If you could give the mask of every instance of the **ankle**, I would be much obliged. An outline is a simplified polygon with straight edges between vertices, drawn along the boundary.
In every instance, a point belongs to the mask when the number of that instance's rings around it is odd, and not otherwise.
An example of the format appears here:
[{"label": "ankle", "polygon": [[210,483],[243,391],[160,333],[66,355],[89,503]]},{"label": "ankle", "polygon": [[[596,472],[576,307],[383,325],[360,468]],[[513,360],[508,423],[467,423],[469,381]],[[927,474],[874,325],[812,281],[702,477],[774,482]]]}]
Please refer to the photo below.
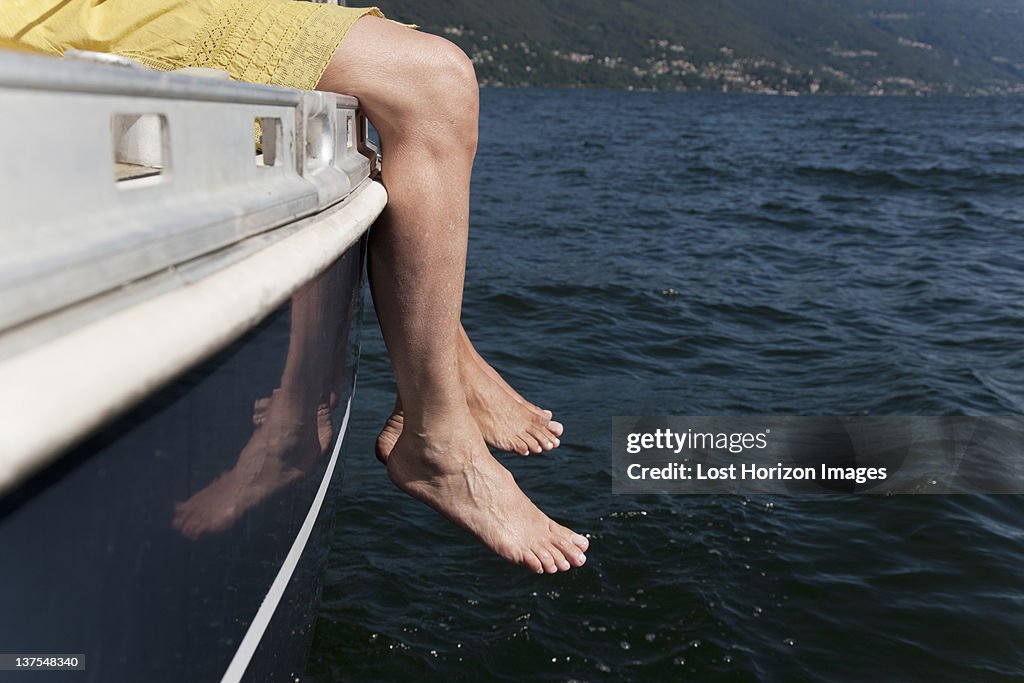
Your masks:
[{"label": "ankle", "polygon": [[467,419],[468,415],[468,406],[466,393],[459,387],[457,391],[429,393],[422,394],[429,398],[422,401],[411,401],[403,403],[402,408],[405,425],[413,429],[417,433],[430,433],[439,429],[449,432],[454,423]]}]

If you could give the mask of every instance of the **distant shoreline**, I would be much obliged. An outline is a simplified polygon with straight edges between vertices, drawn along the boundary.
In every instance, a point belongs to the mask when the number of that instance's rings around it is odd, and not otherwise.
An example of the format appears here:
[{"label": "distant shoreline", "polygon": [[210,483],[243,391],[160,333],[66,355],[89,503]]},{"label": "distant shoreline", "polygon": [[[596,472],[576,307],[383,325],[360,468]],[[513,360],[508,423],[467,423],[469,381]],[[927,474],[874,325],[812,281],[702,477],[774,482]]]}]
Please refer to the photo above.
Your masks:
[{"label": "distant shoreline", "polygon": [[589,87],[667,91],[723,91],[765,94],[904,95],[987,95],[1024,94],[1024,9],[1019,0],[948,0],[939,4],[931,0],[844,0],[837,2],[743,0],[727,3],[709,3],[696,0],[636,0],[630,3],[592,0],[553,4],[535,0],[484,6],[471,0],[424,2],[417,0],[376,0],[387,16],[417,23],[422,29],[453,41],[473,59],[481,83],[488,86]]},{"label": "distant shoreline", "polygon": [[681,90],[635,87],[619,87],[603,85],[574,85],[512,84],[498,83],[482,80],[478,83],[482,89],[505,90],[558,90],[575,91],[584,90],[602,92],[629,92],[655,94],[722,95],[731,96],[775,98],[905,98],[942,99],[1014,98],[1024,96],[1024,86],[1004,91],[987,92],[941,93],[909,93],[905,92],[878,94],[855,92],[816,92],[769,93],[742,91],[731,91],[725,92],[710,89],[700,90]]}]

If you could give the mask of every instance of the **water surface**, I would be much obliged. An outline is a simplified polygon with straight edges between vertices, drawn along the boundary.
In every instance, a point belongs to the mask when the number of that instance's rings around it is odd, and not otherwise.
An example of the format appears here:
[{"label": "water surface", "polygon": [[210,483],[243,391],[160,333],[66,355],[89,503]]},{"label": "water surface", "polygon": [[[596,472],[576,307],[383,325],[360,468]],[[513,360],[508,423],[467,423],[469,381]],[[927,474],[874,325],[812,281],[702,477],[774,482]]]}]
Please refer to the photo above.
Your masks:
[{"label": "water surface", "polygon": [[372,455],[372,441],[390,406],[393,382],[370,310],[330,569],[310,667],[310,680],[729,680],[1024,680],[1024,503],[1019,497],[778,498],[611,496],[610,416],[651,414],[1021,414],[1024,410],[1024,99],[800,99],[585,91],[485,90],[481,143],[476,173],[465,323],[483,353],[531,400],[553,409],[567,427],[562,447],[549,457],[504,458],[526,491],[553,517],[593,536],[587,567],[567,575],[540,578],[495,559],[435,514],[394,490]]}]

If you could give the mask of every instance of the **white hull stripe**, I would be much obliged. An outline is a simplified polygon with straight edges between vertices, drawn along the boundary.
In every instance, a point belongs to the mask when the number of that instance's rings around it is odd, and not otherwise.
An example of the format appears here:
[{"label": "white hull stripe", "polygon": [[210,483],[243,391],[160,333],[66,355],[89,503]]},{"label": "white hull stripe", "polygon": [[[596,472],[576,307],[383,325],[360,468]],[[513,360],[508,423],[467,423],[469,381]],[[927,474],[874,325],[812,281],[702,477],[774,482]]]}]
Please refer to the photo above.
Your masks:
[{"label": "white hull stripe", "polygon": [[221,679],[222,683],[234,683],[241,681],[251,660],[263,637],[286,590],[318,518],[332,479],[346,433],[351,410],[352,395],[350,395],[341,427],[322,481],[305,519],[276,577],[271,585],[225,673]]}]

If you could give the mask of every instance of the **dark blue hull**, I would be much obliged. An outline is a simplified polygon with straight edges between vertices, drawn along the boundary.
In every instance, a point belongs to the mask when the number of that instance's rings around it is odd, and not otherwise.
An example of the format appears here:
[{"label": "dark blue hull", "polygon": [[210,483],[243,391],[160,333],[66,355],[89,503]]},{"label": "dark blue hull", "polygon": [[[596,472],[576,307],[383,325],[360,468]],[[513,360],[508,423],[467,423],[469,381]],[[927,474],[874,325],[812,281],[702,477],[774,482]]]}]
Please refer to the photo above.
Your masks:
[{"label": "dark blue hull", "polygon": [[[326,559],[333,496],[328,480],[341,478],[339,454],[356,376],[365,236],[325,273],[229,347],[177,379],[0,500],[0,606],[0,653],[84,655],[85,672],[35,673],[31,680],[137,681],[160,682],[235,680],[294,680],[303,673]],[[0,680],[23,680],[23,674],[0,671]],[[301,424],[280,416],[287,412],[302,415]]]}]

